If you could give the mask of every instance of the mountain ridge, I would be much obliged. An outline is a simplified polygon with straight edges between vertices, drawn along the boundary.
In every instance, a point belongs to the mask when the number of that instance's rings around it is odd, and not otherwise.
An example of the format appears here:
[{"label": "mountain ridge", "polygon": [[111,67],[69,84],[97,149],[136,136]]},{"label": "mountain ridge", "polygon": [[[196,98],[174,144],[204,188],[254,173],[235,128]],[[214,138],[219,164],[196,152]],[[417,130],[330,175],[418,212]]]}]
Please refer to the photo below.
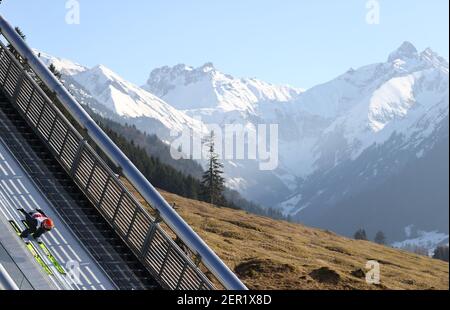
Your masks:
[{"label": "mountain ridge", "polygon": [[[225,172],[230,186],[242,193],[244,197],[267,206],[276,205],[288,215],[294,216],[299,221],[303,221],[314,205],[339,205],[346,194],[357,195],[372,188],[378,188],[379,183],[392,178],[408,166],[413,167],[416,160],[425,156],[436,148],[435,140],[447,142],[448,136],[436,134],[436,129],[443,124],[448,117],[448,61],[429,48],[419,53],[411,42],[405,42],[389,54],[386,62],[377,63],[350,70],[329,81],[306,90],[274,85],[254,79],[238,79],[217,70],[211,62],[197,68],[181,64],[173,67],[167,66],[153,70],[146,84],[142,87],[134,85],[102,68],[86,69],[77,65],[68,65],[71,70],[67,70],[66,79],[74,81],[73,91],[78,92],[78,99],[84,100],[90,96],[97,101],[98,110],[105,115],[119,121],[136,125],[141,130],[156,134],[165,141],[171,142],[170,129],[179,129],[186,121],[200,137],[206,131],[203,126],[208,123],[223,124],[242,124],[247,127],[259,124],[279,124],[279,166],[275,171],[261,172],[254,163],[247,161],[225,161]],[[348,184],[355,184],[355,188],[338,190],[341,184],[339,177],[331,178],[335,184],[330,184],[328,176],[339,173],[351,176],[353,171],[358,171],[353,180],[348,179]],[[396,227],[395,241],[401,241],[401,227]],[[114,110],[116,104],[124,106],[121,111],[123,115]],[[369,158],[370,162],[363,164],[360,158]],[[75,84],[85,87],[87,91],[80,91]],[[312,218],[317,218],[316,224],[323,222],[315,214]],[[400,160],[407,160],[402,166],[396,163]],[[137,110],[141,110],[150,109],[147,114]],[[398,195],[408,195],[404,191]],[[443,230],[448,234],[448,227]]]},{"label": "mountain ridge", "polygon": [[[149,78],[143,88],[153,93],[159,97],[165,100],[173,106],[182,110],[190,110],[214,108],[219,108],[224,111],[244,111],[253,112],[255,103],[263,101],[288,101],[302,92],[302,90],[287,86],[279,86],[261,81],[253,78],[235,78],[231,75],[225,74],[216,69],[212,63],[207,63],[197,68],[181,64],[171,67],[166,66],[152,70]],[[189,91],[208,99],[191,98],[182,90],[178,91],[180,95],[172,92],[179,88],[185,87],[196,88]]]}]

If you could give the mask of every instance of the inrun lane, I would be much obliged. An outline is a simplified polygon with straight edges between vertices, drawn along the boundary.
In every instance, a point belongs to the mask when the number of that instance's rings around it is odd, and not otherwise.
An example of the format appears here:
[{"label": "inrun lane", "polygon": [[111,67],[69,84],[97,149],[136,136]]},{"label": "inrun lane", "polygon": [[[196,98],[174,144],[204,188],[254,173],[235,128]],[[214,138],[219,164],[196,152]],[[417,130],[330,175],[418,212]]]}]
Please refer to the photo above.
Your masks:
[{"label": "inrun lane", "polygon": [[41,209],[47,215],[53,219],[55,223],[55,229],[43,236],[42,239],[57,260],[66,271],[73,270],[73,266],[79,266],[79,273],[75,272],[70,272],[66,275],[61,275],[42,250],[38,248],[40,255],[52,271],[53,275],[48,275],[57,288],[64,289],[96,290],[115,289],[114,285],[92,257],[88,253],[77,239],[70,229],[56,212],[54,212],[53,207],[34,183],[18,163],[14,157],[4,144],[0,136],[0,216],[4,217],[7,221],[14,220],[23,230],[24,226],[22,222],[23,217],[17,209],[23,208],[27,211],[31,211],[37,209]]}]

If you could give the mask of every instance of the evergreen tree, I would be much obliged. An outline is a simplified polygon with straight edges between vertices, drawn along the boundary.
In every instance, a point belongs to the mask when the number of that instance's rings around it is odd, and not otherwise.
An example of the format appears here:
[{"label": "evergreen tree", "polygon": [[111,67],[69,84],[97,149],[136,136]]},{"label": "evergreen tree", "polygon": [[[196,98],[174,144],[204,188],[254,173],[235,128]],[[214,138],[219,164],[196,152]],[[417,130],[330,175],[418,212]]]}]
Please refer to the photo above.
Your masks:
[{"label": "evergreen tree", "polygon": [[417,245],[419,246],[413,246],[411,250],[411,252],[416,253],[414,254],[425,256],[429,256],[429,252],[427,248],[423,246]]},{"label": "evergreen tree", "polygon": [[61,72],[59,72],[53,64],[54,63],[50,64],[50,66],[48,67],[51,72],[55,75],[55,78],[56,76],[58,80],[61,80],[62,76]]},{"label": "evergreen tree", "polygon": [[385,245],[386,243],[386,238],[385,234],[381,231],[378,231],[376,234],[374,241],[378,244]]},{"label": "evergreen tree", "polygon": [[442,260],[448,262],[449,262],[449,246],[439,246],[435,249],[434,253],[433,258]]},{"label": "evergreen tree", "polygon": [[[39,77],[33,75],[36,81],[39,86],[50,99],[56,104],[59,104],[59,102],[57,103],[54,94],[45,84]],[[53,64],[50,64],[50,66],[48,68],[53,74],[57,79],[61,81],[62,75],[56,68]]]},{"label": "evergreen tree", "polygon": [[359,240],[367,240],[367,235],[364,229],[359,229],[354,235],[354,239]]},{"label": "evergreen tree", "polygon": [[213,205],[216,204],[216,205],[223,204],[224,200],[223,193],[225,187],[224,185],[223,170],[223,164],[219,161],[219,157],[215,151],[214,136],[213,130],[210,135],[208,143],[209,145],[209,150],[208,167],[204,173],[202,179],[202,195],[205,200],[209,202]]},{"label": "evergreen tree", "polygon": [[[25,63],[24,59],[23,58],[15,49],[11,44],[8,44],[7,47],[17,60],[21,63]],[[20,37],[24,40],[26,39],[26,36],[19,27],[15,27],[15,30]]]}]

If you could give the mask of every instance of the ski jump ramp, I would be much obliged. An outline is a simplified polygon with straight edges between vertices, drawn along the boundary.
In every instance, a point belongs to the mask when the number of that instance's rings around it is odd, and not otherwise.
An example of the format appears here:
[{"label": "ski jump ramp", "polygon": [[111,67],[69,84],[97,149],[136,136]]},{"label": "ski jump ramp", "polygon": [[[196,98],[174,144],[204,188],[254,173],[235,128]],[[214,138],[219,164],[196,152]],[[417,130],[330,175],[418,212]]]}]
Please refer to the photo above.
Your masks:
[{"label": "ski jump ramp", "polygon": [[[27,175],[13,156],[7,149],[0,138],[0,216],[8,221],[12,220],[19,224],[22,229],[26,228],[22,224],[23,215],[17,209],[21,208],[27,211],[39,209],[43,210],[45,214],[54,220],[56,228],[50,233],[43,236],[42,239],[58,261],[68,272],[68,276],[61,275],[52,264],[41,249],[37,249],[48,267],[53,271],[54,276],[48,277],[56,289],[109,290],[116,288],[112,282],[111,282],[105,273],[87,251],[69,228],[54,210],[52,205],[47,200],[44,195]],[[11,230],[10,224],[5,228],[5,221],[3,221],[1,231]],[[74,267],[77,267],[75,272],[71,273]],[[18,245],[23,247],[23,243]]]},{"label": "ski jump ramp", "polygon": [[[248,289],[165,200],[114,143],[108,137],[40,60],[34,54],[10,24],[0,14],[0,219],[1,240],[5,259],[9,257],[19,276],[33,288],[72,289],[146,289],[207,290],[219,288],[242,290]],[[17,235],[17,231],[24,228],[18,208],[30,211],[37,208],[41,209],[55,220],[56,229],[42,238],[48,249],[26,245]],[[125,177],[154,210],[156,217],[150,214],[119,179],[115,171]],[[36,76],[51,91],[51,100],[37,83]],[[186,245],[187,251],[183,250],[173,241],[172,232]],[[165,224],[171,233],[165,232],[161,223]],[[62,274],[58,264],[68,269]],[[79,273],[68,274],[73,269]],[[23,254],[24,247],[30,250]]]}]

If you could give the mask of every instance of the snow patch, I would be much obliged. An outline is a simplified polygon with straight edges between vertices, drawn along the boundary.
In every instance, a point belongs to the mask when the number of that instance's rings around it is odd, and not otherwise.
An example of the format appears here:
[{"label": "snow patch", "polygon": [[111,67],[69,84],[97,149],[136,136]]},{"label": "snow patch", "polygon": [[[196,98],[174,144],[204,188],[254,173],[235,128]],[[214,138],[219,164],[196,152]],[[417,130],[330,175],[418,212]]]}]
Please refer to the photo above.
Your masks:
[{"label": "snow patch", "polygon": [[[396,248],[407,249],[414,249],[415,247],[424,248],[428,250],[430,257],[433,253],[437,246],[447,243],[449,239],[449,234],[441,233],[437,231],[432,231],[428,232],[424,231],[417,231],[417,237],[398,242],[393,243],[392,246]],[[405,233],[407,232],[411,235],[411,226],[409,226],[405,229]]]},{"label": "snow patch", "polygon": [[43,52],[36,49],[32,49],[33,51],[39,58],[47,67],[53,64],[57,70],[63,74],[69,75],[73,75],[88,70],[88,68],[76,63],[69,60],[53,56]]},{"label": "snow patch", "polygon": [[413,228],[414,228],[414,225],[411,224],[411,225],[406,226],[404,229],[405,234],[407,238],[411,237]]},{"label": "snow patch", "polygon": [[226,186],[230,188],[231,189],[238,191],[243,191],[247,187],[248,183],[244,178],[238,177],[232,177],[226,179]]},{"label": "snow patch", "polygon": [[284,215],[288,215],[292,213],[292,211],[296,208],[298,204],[301,200],[302,199],[302,195],[300,194],[298,194],[283,202],[278,205]]}]

